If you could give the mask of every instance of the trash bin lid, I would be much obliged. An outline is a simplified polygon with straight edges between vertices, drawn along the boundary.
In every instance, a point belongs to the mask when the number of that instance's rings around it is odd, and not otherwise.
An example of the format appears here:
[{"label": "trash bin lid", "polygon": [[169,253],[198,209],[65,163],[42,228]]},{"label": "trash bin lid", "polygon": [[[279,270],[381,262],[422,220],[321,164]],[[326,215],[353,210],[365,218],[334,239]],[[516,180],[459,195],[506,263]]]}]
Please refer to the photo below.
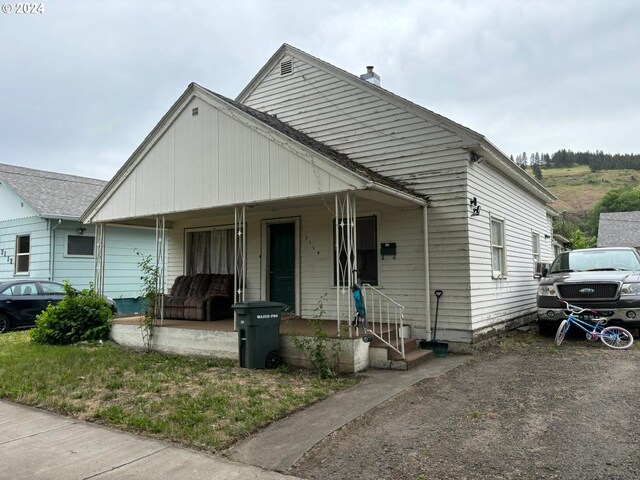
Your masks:
[{"label": "trash bin lid", "polygon": [[244,309],[265,308],[283,308],[287,306],[282,303],[278,302],[264,301],[254,301],[252,302],[245,302],[237,303],[232,306],[233,309]]}]

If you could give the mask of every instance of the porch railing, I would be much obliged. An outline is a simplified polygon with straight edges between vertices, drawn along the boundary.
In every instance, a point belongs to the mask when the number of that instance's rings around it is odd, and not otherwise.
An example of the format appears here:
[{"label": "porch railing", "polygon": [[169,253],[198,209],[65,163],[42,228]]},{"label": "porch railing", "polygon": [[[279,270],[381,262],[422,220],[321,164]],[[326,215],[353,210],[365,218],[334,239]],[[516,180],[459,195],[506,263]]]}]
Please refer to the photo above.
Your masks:
[{"label": "porch railing", "polygon": [[404,306],[395,301],[374,287],[369,284],[363,284],[363,290],[368,328],[368,332],[405,358],[405,347],[403,335],[404,329]]}]

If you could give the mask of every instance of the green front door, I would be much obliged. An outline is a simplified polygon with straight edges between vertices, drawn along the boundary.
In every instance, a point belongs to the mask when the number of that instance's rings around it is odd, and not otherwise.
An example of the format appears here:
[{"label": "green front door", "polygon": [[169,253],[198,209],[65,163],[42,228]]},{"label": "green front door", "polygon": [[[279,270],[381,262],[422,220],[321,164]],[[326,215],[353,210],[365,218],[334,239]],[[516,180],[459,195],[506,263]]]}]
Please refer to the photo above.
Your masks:
[{"label": "green front door", "polygon": [[284,223],[282,224],[270,224],[269,230],[269,300],[286,304],[293,310],[295,309],[295,223]]}]

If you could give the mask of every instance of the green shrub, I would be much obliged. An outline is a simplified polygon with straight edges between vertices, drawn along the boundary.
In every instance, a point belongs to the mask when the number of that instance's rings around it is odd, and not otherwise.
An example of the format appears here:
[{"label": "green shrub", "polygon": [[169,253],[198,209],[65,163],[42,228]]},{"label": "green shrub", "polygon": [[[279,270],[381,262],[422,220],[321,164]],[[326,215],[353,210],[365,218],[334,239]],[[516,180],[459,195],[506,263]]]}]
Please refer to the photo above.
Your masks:
[{"label": "green shrub", "polygon": [[36,343],[58,345],[65,345],[85,341],[94,341],[108,339],[113,314],[109,305],[106,301],[95,293],[92,285],[87,289],[78,292],[65,280],[64,285],[66,296],[62,301],[55,305],[49,305],[36,319],[36,327],[30,332],[32,340]]}]

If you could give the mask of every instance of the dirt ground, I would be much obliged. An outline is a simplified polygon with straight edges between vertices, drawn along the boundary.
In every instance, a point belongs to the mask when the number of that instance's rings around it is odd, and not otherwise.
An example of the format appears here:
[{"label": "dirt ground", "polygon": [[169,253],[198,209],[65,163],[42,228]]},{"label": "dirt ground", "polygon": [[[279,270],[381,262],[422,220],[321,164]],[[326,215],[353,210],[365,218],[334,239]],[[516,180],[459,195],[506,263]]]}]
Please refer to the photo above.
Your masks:
[{"label": "dirt ground", "polygon": [[613,351],[600,342],[589,342],[580,337],[569,338],[558,349],[551,338],[540,337],[532,330],[527,332],[515,332],[495,344],[476,353],[470,362],[436,379],[423,381],[331,435],[313,449],[287,473],[310,479],[539,479],[639,479],[640,474],[640,340],[628,351]]}]

